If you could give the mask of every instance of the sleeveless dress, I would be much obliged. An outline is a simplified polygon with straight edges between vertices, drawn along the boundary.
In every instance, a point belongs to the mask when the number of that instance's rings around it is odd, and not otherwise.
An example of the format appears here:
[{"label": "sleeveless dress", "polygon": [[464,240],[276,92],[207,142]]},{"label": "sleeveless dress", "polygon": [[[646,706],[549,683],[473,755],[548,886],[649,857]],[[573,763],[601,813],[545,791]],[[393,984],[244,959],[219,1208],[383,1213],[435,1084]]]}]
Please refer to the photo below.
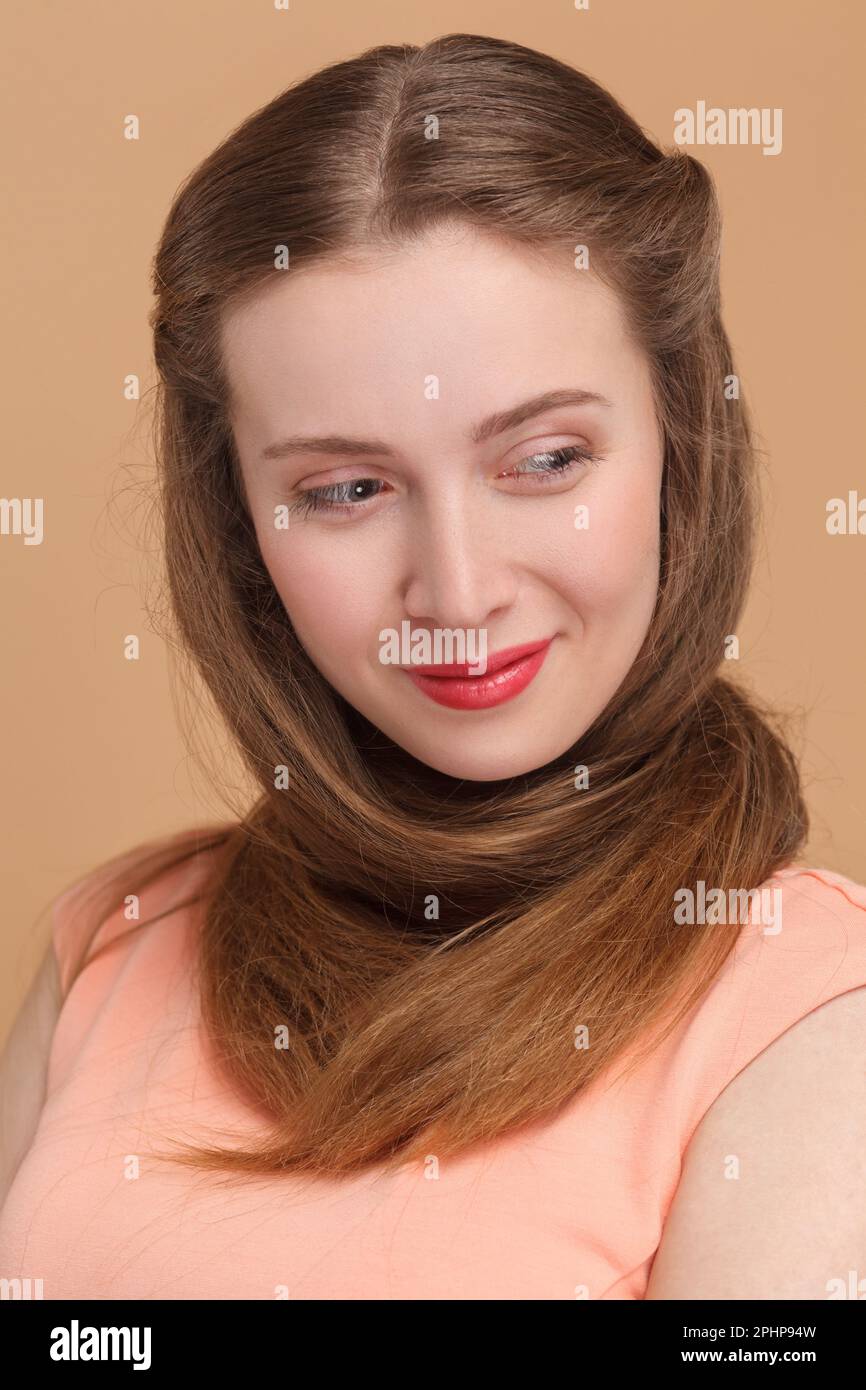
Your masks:
[{"label": "sleeveless dress", "polygon": [[[337,1179],[291,1175],[224,1184],[221,1175],[150,1161],[148,1147],[163,1149],[165,1137],[224,1144],[263,1132],[263,1117],[236,1096],[211,1066],[202,1038],[195,981],[196,911],[182,907],[149,924],[145,919],[182,901],[208,858],[205,853],[170,870],[140,894],[140,926],[130,925],[119,908],[102,926],[93,944],[115,943],[86,965],[64,1001],[51,1046],[46,1100],[31,1148],[21,1163],[0,1216],[0,1279],[19,1279],[44,1299],[560,1300],[641,1300],[678,1182],[685,1148],[704,1114],[732,1079],[788,1028],[829,999],[866,985],[866,888],[837,873],[813,868],[783,868],[762,887],[781,890],[781,931],[748,921],[714,983],[656,1051],[625,1079],[614,1066],[549,1120],[479,1146],[455,1159]],[[81,926],[70,910],[90,874],[53,903],[53,940],[65,989]]]}]

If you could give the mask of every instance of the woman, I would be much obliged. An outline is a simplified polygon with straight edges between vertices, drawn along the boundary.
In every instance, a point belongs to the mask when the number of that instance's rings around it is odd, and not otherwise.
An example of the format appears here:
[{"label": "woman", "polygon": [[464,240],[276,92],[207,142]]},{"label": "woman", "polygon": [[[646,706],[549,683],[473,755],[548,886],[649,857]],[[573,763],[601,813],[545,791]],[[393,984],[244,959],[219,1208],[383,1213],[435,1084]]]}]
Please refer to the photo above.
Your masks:
[{"label": "woman", "polygon": [[748,581],[755,511],[753,442],[718,304],[719,207],[705,167],[680,151],[664,155],[603,88],[553,58],[497,39],[455,34],[420,47],[381,47],[315,74],[251,116],[178,191],[155,259],[153,328],[160,385],[158,450],[170,595],[179,631],[261,789],[255,805],[236,822],[135,849],[57,899],[53,935],[64,1001],[52,1037],[44,1106],[21,1124],[0,1231],[0,1275],[43,1280],[45,1298],[829,1298],[866,1253],[855,1190],[866,1110],[857,1053],[866,1039],[866,890],[840,875],[793,865],[807,832],[796,765],[781,736],[725,671]]}]

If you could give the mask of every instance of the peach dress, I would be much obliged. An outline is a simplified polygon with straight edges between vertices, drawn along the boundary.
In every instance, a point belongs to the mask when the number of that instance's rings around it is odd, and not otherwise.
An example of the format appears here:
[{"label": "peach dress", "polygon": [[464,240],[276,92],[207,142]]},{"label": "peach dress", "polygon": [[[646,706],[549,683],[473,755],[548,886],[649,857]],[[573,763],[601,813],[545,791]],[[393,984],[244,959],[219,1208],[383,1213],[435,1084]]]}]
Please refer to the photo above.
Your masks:
[{"label": "peach dress", "polygon": [[[615,1066],[549,1120],[437,1164],[434,1157],[387,1176],[379,1170],[340,1180],[289,1176],[247,1179],[242,1187],[222,1186],[220,1176],[172,1166],[147,1156],[167,1138],[225,1143],[262,1132],[262,1118],[217,1075],[202,1044],[195,978],[196,911],[185,907],[147,925],[145,918],[181,900],[208,859],[205,853],[167,872],[141,894],[141,926],[130,925],[119,908],[102,926],[94,944],[116,939],[111,948],[86,964],[63,1005],[51,1047],[46,1101],[34,1140],[14,1179],[0,1217],[0,1278],[28,1280],[44,1299],[559,1300],[641,1300],[680,1174],[685,1147],[705,1112],[733,1078],[782,1033],[822,1003],[866,984],[866,889],[837,873],[813,868],[784,868],[763,886],[781,889],[782,927],[776,934],[750,921],[712,986],[658,1050],[625,1080]],[[88,876],[53,902],[53,941],[65,985],[81,928],[69,911]]]}]

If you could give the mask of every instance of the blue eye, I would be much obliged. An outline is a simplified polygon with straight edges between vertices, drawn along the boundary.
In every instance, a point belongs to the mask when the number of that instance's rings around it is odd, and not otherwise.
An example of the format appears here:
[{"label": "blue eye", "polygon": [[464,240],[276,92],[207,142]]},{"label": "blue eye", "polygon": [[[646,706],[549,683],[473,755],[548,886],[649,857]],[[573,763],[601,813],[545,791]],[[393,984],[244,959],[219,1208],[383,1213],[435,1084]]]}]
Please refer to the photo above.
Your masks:
[{"label": "blue eye", "polygon": [[[362,510],[361,504],[378,496],[383,485],[382,480],[375,478],[357,478],[334,484],[300,491],[292,505],[292,510],[307,514],[325,511],[349,513],[353,510]],[[599,457],[583,446],[573,445],[542,452],[526,457],[514,468],[498,477],[534,477],[543,481],[566,475],[576,463],[596,463]]]},{"label": "blue eye", "polygon": [[576,462],[593,463],[597,461],[597,456],[584,447],[575,445],[542,452],[523,459],[514,469],[501,476],[513,477],[536,476],[553,478],[567,473]]},{"label": "blue eye", "polygon": [[291,509],[306,513],[322,510],[352,510],[357,503],[366,501],[379,494],[367,490],[381,484],[381,479],[361,478],[301,491]]}]

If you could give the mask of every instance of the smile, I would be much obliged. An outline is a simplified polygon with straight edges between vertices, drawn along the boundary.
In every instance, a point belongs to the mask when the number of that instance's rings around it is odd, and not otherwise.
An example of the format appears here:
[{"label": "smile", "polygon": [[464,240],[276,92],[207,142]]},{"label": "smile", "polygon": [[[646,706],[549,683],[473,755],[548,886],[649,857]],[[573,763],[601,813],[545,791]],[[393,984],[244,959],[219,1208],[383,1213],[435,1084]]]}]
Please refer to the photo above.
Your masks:
[{"label": "smile", "polygon": [[403,669],[416,688],[435,702],[452,708],[468,710],[490,708],[515,697],[527,687],[541,669],[552,638],[508,648],[489,656],[484,675],[467,675],[468,664],[441,664],[437,666],[417,666]]}]

